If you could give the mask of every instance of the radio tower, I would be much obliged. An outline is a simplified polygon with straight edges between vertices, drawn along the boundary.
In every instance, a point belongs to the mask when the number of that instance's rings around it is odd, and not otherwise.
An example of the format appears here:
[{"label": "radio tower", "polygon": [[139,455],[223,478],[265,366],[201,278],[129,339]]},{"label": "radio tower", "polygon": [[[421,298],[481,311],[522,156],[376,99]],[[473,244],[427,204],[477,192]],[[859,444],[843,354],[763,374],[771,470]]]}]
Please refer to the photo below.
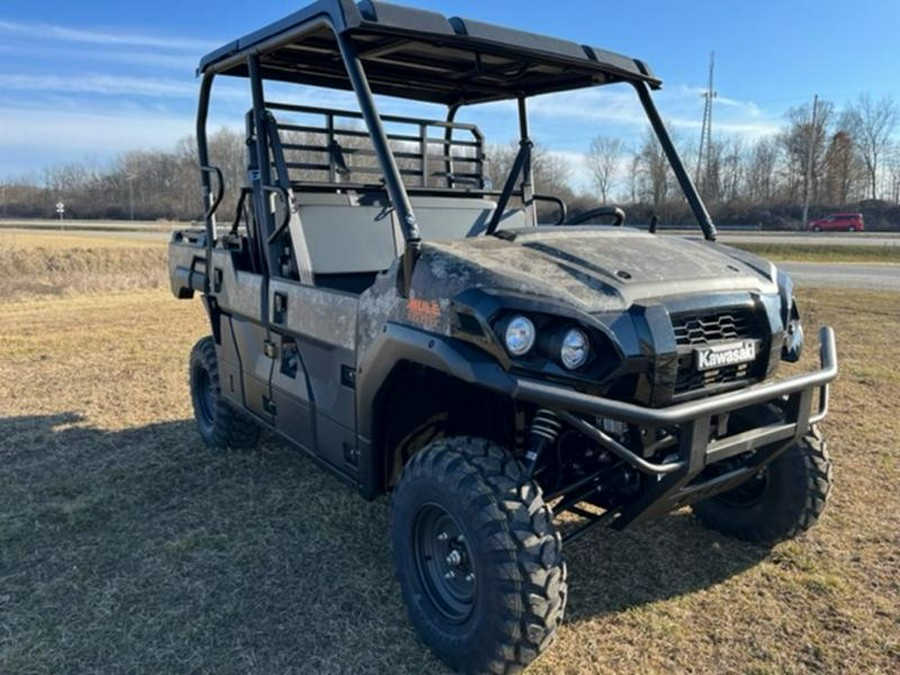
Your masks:
[{"label": "radio tower", "polygon": [[[702,94],[705,102],[695,178],[698,188],[705,185],[712,159],[712,122],[713,100],[718,95],[714,88],[714,66],[715,52],[712,51],[710,57],[708,89]],[[706,171],[703,173],[704,152],[705,150]]]}]

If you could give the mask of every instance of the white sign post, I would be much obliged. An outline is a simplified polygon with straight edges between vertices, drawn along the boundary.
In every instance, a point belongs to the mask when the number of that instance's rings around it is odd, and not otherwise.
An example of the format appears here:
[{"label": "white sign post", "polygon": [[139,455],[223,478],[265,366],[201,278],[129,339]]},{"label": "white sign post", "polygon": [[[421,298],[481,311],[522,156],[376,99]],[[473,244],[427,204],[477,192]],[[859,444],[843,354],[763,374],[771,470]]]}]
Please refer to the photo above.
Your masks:
[{"label": "white sign post", "polygon": [[56,211],[58,214],[61,225],[61,229],[64,229],[63,221],[65,210],[65,206],[64,202],[60,201],[56,203]]}]

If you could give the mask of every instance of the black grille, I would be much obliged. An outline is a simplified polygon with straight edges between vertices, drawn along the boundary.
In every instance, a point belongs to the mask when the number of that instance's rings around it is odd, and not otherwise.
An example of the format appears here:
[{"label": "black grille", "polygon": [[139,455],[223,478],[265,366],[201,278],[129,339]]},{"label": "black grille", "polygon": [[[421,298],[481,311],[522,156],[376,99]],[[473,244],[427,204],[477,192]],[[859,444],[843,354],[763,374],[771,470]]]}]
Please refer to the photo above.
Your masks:
[{"label": "black grille", "polygon": [[682,346],[689,346],[706,344],[717,341],[749,338],[754,337],[754,327],[755,323],[753,315],[745,310],[733,310],[720,313],[711,313],[687,316],[683,315],[673,317],[673,325],[677,345]]},{"label": "black grille", "polygon": [[729,309],[710,312],[672,315],[672,322],[678,350],[677,369],[675,388],[675,395],[701,391],[714,386],[743,381],[755,375],[756,363],[738,364],[699,372],[695,366],[694,347],[725,341],[749,339],[759,339],[758,352],[763,348],[762,340],[763,336],[756,317],[750,309]]}]

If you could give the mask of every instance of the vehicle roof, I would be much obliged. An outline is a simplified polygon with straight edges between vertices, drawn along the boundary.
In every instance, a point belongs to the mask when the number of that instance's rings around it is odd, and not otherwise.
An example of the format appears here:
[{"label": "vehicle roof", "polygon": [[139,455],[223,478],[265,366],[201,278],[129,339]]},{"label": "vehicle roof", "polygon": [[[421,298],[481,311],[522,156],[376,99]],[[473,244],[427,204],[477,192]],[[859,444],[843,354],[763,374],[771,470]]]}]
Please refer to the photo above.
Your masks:
[{"label": "vehicle roof", "polygon": [[623,81],[643,82],[656,89],[662,84],[643,62],[598,48],[467,19],[371,0],[319,0],[283,19],[221,47],[202,58],[198,72],[247,77],[246,55],[259,52],[262,78],[341,89],[351,89],[337,43],[336,34],[349,38],[363,62],[373,93],[449,105],[495,101]]}]

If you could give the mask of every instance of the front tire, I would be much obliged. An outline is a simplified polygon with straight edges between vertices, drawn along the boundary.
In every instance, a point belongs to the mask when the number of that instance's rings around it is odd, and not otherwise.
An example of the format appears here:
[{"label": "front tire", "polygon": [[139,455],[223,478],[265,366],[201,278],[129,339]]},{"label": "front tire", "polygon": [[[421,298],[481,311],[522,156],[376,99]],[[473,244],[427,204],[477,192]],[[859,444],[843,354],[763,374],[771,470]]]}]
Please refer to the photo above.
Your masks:
[{"label": "front tire", "polygon": [[693,506],[694,513],[705,526],[744,541],[768,544],[795,537],[814,525],[826,506],[832,487],[832,465],[825,442],[817,428],[813,426],[808,434],[796,444],[781,454],[757,475],[734,489]]},{"label": "front tire", "polygon": [[211,447],[222,448],[252,449],[257,445],[261,429],[257,424],[227,404],[221,394],[220,381],[214,342],[210,335],[198,341],[192,350],[190,358],[190,388],[195,418],[199,432],[205,443]]},{"label": "front tire", "polygon": [[562,620],[567,596],[566,568],[562,558],[561,539],[552,522],[552,513],[535,482],[525,480],[521,464],[501,447],[481,439],[460,437],[436,440],[414,456],[405,467],[392,499],[391,536],[397,574],[410,618],[421,639],[450,667],[465,672],[518,673],[550,645]]}]

